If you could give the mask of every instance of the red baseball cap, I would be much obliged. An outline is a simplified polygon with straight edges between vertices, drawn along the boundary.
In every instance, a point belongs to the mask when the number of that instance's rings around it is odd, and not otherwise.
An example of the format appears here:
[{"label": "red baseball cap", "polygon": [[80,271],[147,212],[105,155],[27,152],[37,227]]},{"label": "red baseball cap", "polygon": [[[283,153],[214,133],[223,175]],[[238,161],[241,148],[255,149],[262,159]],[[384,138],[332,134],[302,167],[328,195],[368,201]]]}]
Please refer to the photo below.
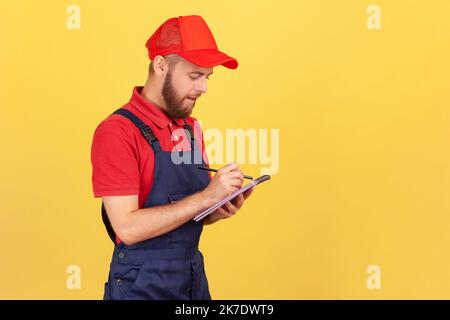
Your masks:
[{"label": "red baseball cap", "polygon": [[173,53],[177,54],[192,63],[202,67],[213,67],[218,65],[222,65],[230,69],[236,69],[238,65],[238,61],[234,58],[227,55],[219,50],[211,31],[203,18],[197,15],[192,15],[188,16],[180,16],[176,18],[170,18],[160,26],[148,40],[146,43],[150,60],[152,60],[158,55],[164,56]]}]

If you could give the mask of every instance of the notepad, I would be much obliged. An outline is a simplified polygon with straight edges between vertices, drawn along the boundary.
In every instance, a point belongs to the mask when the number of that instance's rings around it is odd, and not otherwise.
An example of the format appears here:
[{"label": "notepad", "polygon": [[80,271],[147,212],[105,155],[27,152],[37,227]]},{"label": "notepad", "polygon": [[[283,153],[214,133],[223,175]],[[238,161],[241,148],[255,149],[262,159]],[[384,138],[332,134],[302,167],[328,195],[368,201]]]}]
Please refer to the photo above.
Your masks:
[{"label": "notepad", "polygon": [[270,179],[270,175],[264,175],[260,177],[255,179],[229,196],[210,207],[201,213],[194,217],[194,220],[197,222],[201,220],[228,202],[232,200],[240,194],[256,186],[256,185],[261,183]]}]

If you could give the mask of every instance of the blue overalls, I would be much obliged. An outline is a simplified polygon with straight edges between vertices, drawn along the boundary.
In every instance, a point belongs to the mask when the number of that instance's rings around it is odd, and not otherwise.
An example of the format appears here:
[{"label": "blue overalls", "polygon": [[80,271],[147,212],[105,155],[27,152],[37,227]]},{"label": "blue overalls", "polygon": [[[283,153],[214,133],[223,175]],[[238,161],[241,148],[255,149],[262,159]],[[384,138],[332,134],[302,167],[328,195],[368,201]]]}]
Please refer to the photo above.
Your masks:
[{"label": "blue overalls", "polygon": [[[108,280],[105,286],[104,299],[179,299],[210,300],[211,298],[205,273],[203,256],[198,247],[200,237],[203,227],[203,221],[197,222],[192,220],[165,234],[131,245],[126,245],[122,242],[116,245],[116,238],[102,203],[102,216],[107,230],[115,245]],[[171,157],[172,152],[162,151],[159,142],[150,128],[130,111],[122,108],[113,112],[128,118],[138,127],[154,151],[154,181],[153,186],[145,202],[144,207],[158,206],[177,201],[186,196],[204,189],[210,182],[209,172],[197,169],[197,165],[206,165],[192,133],[192,128],[185,122],[184,127],[187,135],[191,140],[191,151],[173,151],[185,156],[189,155],[190,163],[175,164]],[[195,159],[201,159],[201,163],[194,163]],[[194,156],[194,152],[200,152],[200,156]]]}]

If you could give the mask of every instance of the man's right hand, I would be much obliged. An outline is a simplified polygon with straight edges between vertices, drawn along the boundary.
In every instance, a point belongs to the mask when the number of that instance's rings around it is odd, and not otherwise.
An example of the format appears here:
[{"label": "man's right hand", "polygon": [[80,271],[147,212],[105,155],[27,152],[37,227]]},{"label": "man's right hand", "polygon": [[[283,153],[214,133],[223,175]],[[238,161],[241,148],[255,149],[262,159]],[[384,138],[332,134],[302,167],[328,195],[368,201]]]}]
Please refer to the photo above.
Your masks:
[{"label": "man's right hand", "polygon": [[213,204],[222,200],[236,191],[241,188],[244,179],[243,174],[239,167],[236,163],[230,163],[217,171],[207,187],[202,191],[208,199]]}]

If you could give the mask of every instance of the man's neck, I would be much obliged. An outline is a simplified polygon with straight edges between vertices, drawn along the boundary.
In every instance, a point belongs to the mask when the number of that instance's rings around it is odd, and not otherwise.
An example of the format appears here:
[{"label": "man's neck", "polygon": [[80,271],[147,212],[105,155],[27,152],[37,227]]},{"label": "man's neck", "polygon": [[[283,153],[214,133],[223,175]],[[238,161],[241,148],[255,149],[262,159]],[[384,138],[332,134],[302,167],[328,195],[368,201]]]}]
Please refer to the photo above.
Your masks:
[{"label": "man's neck", "polygon": [[140,93],[140,94],[143,98],[147,100],[157,107],[162,110],[165,110],[165,105],[162,97],[155,89],[156,86],[151,86],[149,82],[147,81]]}]

